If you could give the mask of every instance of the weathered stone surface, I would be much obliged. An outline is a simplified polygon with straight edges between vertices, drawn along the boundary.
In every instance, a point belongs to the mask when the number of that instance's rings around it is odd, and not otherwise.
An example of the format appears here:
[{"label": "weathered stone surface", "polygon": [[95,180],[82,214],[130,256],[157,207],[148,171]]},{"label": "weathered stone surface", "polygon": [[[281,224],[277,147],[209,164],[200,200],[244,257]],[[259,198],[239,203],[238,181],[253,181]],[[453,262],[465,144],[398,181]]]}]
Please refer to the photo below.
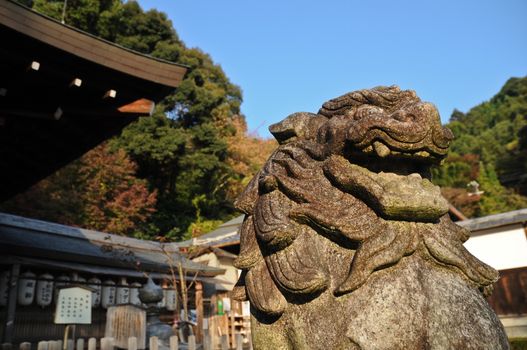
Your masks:
[{"label": "weathered stone surface", "polygon": [[416,221],[435,221],[448,212],[448,202],[442,197],[439,187],[434,185],[427,179],[423,179],[420,174],[400,175],[382,172],[376,173],[371,171],[364,167],[351,164],[344,158],[340,156],[332,156],[325,164],[326,175],[336,184],[343,188],[353,195],[362,199],[380,215],[388,219]]},{"label": "weathered stone surface", "polygon": [[429,179],[431,165],[438,164],[446,154],[452,133],[441,126],[436,107],[420,100],[413,91],[402,91],[397,87],[380,87],[350,93],[325,103],[317,114],[296,113],[270,128],[280,145],[238,200],[237,205],[246,215],[241,232],[241,253],[235,264],[243,271],[234,293],[239,299],[250,299],[253,322],[253,341],[255,349],[508,349],[507,340],[500,322],[482,295],[498,278],[497,272],[471,255],[462,245],[469,233],[451,222],[447,214],[449,205]]}]

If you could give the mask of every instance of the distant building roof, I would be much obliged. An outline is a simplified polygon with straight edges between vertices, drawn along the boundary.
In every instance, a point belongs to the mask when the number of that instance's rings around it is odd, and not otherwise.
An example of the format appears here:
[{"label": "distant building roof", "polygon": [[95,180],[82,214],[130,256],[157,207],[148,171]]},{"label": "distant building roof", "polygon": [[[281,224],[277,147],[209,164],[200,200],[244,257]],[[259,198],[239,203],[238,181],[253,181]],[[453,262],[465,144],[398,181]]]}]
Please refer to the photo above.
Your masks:
[{"label": "distant building roof", "polygon": [[[121,274],[125,269],[159,273],[169,273],[170,265],[181,263],[186,272],[197,273],[201,276],[214,276],[224,273],[223,269],[206,266],[189,260],[173,250],[164,248],[171,243],[161,243],[153,241],[145,241],[127,237],[62,225],[0,213],[0,260],[22,260],[27,263],[43,266],[69,267],[95,273]],[[135,274],[141,275],[139,271]]]},{"label": "distant building roof", "polygon": [[477,218],[460,221],[455,223],[470,230],[471,231],[475,231],[498,227],[518,223],[527,222],[527,208],[518,210]]},{"label": "distant building roof", "polygon": [[244,219],[244,214],[237,217],[220,225],[217,229],[200,236],[183,242],[173,243],[176,246],[182,248],[193,246],[210,246],[219,247],[237,244],[239,244],[240,238],[239,231]]},{"label": "distant building roof", "polygon": [[[192,246],[206,246],[220,247],[239,244],[240,240],[239,231],[245,215],[241,215],[221,225],[215,230],[208,233],[192,239],[180,242],[172,243],[173,247],[185,248]],[[455,223],[472,231],[474,231],[517,223],[527,222],[527,208],[500,214],[492,215],[479,218],[458,221]]]}]

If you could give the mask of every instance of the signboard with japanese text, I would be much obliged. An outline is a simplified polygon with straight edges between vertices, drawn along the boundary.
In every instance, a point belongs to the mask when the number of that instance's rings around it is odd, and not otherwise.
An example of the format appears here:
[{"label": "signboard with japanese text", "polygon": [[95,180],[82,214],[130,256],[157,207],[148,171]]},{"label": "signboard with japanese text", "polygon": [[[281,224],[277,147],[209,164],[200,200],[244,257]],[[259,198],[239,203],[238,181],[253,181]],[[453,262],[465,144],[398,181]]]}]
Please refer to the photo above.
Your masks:
[{"label": "signboard with japanese text", "polygon": [[88,289],[80,287],[70,287],[60,289],[56,305],[56,309],[54,323],[57,324],[91,324],[91,315],[92,291]]}]

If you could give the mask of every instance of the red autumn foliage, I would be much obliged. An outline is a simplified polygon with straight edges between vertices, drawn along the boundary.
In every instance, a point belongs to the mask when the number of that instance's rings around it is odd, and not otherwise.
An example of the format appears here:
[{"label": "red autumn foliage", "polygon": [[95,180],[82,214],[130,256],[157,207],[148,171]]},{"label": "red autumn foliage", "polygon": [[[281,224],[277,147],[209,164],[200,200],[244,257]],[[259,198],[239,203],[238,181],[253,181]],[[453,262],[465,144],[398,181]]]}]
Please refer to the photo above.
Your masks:
[{"label": "red autumn foliage", "polygon": [[47,178],[38,183],[27,191],[2,204],[2,210],[15,214],[51,221],[64,224],[124,235],[133,235],[139,233],[141,227],[155,210],[157,192],[149,191],[146,180],[140,179],[135,176],[137,165],[120,149],[114,152],[110,151],[106,145],[102,144],[88,152],[84,156]]}]

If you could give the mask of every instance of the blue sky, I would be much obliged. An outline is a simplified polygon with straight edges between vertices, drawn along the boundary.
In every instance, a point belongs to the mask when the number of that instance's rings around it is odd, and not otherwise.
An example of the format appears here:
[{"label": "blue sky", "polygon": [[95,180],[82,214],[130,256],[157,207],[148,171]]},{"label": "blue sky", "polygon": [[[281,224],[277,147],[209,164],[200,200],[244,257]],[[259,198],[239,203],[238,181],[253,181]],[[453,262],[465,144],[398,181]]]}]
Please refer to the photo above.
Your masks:
[{"label": "blue sky", "polygon": [[527,1],[523,0],[456,0],[435,1],[419,0],[378,1],[332,0],[262,0],[139,0],[144,9],[156,8],[167,13],[182,40],[190,47],[198,47],[210,54],[215,62],[221,65],[229,78],[243,89],[242,112],[246,115],[250,130],[268,138],[268,126],[297,111],[316,112],[324,101],[357,89],[396,84],[402,88],[415,90],[422,99],[435,103],[441,114],[443,122],[447,122],[454,107],[463,112],[493,96],[510,76],[527,76]]}]

